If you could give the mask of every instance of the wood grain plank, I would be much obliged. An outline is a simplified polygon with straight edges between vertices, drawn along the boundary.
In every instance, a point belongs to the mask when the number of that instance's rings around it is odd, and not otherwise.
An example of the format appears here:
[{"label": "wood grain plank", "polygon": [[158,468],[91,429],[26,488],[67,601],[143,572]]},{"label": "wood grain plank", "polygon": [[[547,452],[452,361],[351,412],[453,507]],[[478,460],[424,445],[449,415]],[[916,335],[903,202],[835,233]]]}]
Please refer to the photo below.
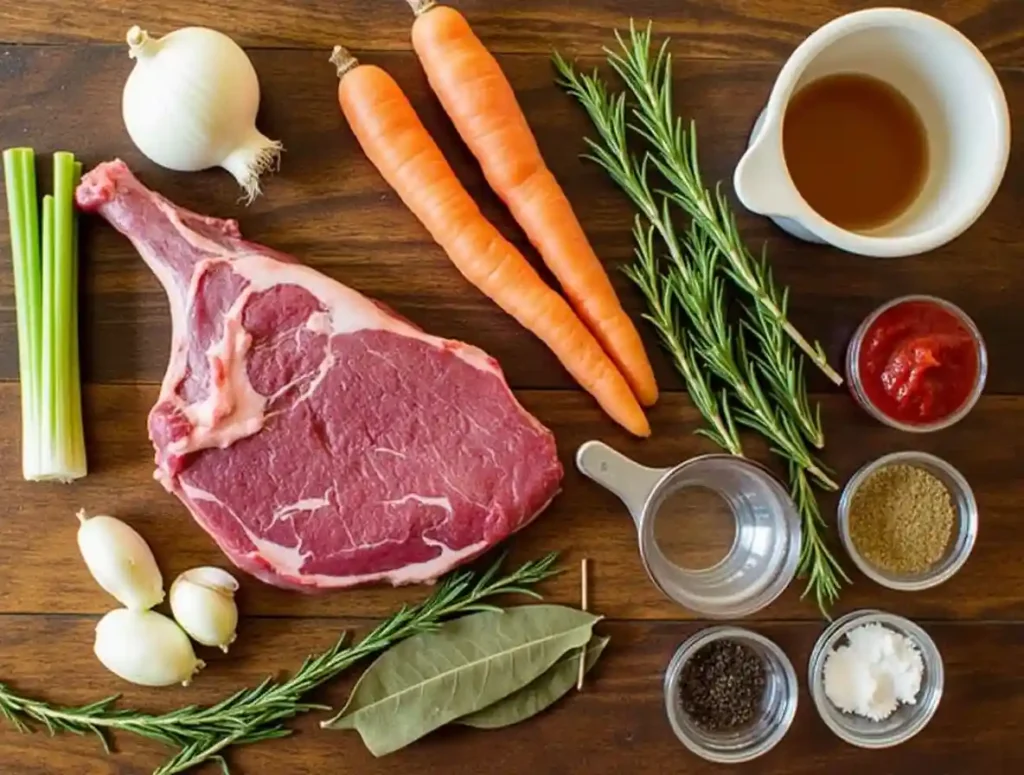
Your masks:
[{"label": "wood grain plank", "polygon": [[[130,521],[152,544],[169,584],[178,572],[197,565],[227,563],[218,550],[177,501],[152,480],[152,449],[146,438],[145,416],[156,395],[155,387],[99,386],[87,391],[87,423],[90,458],[90,476],[70,486],[21,482],[17,390],[9,384],[0,386],[0,481],[5,482],[5,498],[0,507],[0,568],[8,569],[0,586],[0,613],[103,612],[112,603],[90,578],[75,548],[76,510],[112,514]],[[985,398],[966,420],[948,431],[909,439],[874,422],[843,397],[833,396],[823,402],[828,441],[825,458],[843,482],[861,465],[882,454],[911,446],[931,451],[958,466],[975,488],[981,511],[981,530],[973,556],[955,578],[939,588],[909,595],[887,591],[854,573],[855,584],[845,590],[838,612],[875,605],[917,617],[1007,619],[1024,618],[1024,566],[1019,539],[1019,506],[1024,496],[1018,461],[1024,458],[1024,398]],[[667,466],[712,449],[706,441],[692,435],[698,419],[683,395],[667,395],[653,415],[654,437],[646,442],[628,439],[605,421],[582,393],[557,392],[521,392],[522,402],[555,432],[567,473],[562,493],[548,511],[510,543],[514,560],[534,558],[553,550],[563,551],[568,573],[547,585],[553,601],[579,601],[578,560],[585,555],[592,560],[592,609],[614,618],[693,618],[693,614],[665,599],[650,583],[637,556],[633,526],[618,500],[574,471],[573,456],[580,443],[597,436],[649,466]],[[429,590],[377,588],[308,596],[277,590],[246,578],[241,596],[242,610],[251,615],[383,617],[402,602],[422,599]],[[799,581],[759,616],[763,618],[818,619],[813,603],[799,601]],[[699,524],[692,542],[698,545],[720,538],[713,525]],[[822,513],[833,524],[836,495],[821,497]],[[764,449],[751,439],[748,452],[765,460]]]},{"label": "wood grain plank", "polygon": [[[479,773],[482,761],[493,775],[528,772],[555,775],[569,771],[611,775],[626,772],[683,772],[699,775],[729,771],[694,757],[676,740],[665,718],[661,676],[676,646],[704,624],[603,622],[599,627],[612,641],[582,693],[574,693],[537,718],[499,733],[447,728],[393,755],[376,760],[366,752],[355,733],[318,730],[319,713],[298,720],[296,736],[235,750],[228,757],[238,772],[301,775],[328,772],[389,775],[410,772],[452,775]],[[944,657],[947,690],[932,723],[913,740],[887,751],[867,751],[850,747],[831,734],[817,716],[806,690],[805,671],[811,649],[822,628],[820,624],[756,624],[753,628],[777,642],[788,653],[801,680],[798,712],[787,738],[754,765],[757,773],[796,775],[858,775],[866,769],[888,773],[915,771],[952,775],[967,772],[1018,772],[1024,764],[1024,750],[1017,744],[1024,727],[1024,675],[1001,669],[1008,655],[1024,647],[1024,625],[925,623]],[[347,623],[334,620],[247,620],[230,657],[204,653],[212,663],[188,689],[146,690],[128,686],[103,671],[91,654],[93,620],[79,617],[6,617],[0,618],[0,664],[5,665],[2,679],[22,691],[64,703],[81,704],[124,689],[126,705],[160,711],[195,702],[210,703],[234,690],[296,666],[307,653],[327,647]],[[94,739],[19,735],[5,725],[0,729],[0,761],[17,764],[18,775],[49,775],[55,771],[80,775],[143,775],[162,762],[166,752],[158,744],[118,737],[119,753],[108,759]],[[342,704],[359,670],[355,670],[318,694],[318,699],[336,706]],[[209,766],[198,772],[213,775],[219,770]]]},{"label": "wood grain plank", "polygon": [[[43,154],[68,145],[91,164],[119,154],[137,169],[145,181],[174,200],[199,211],[239,218],[248,237],[295,254],[332,276],[390,304],[435,334],[471,340],[504,363],[511,383],[520,388],[571,388],[570,380],[547,350],[466,283],[366,160],[340,117],[334,98],[334,76],[320,51],[257,51],[253,56],[264,83],[264,129],[288,147],[281,173],[266,182],[267,194],[248,210],[236,202],[237,188],[221,170],[188,176],[155,169],[135,152],[120,123],[119,94],[130,63],[121,51],[104,47],[15,47],[0,52],[0,146],[31,143]],[[1018,218],[1024,207],[1024,158],[1014,153],[1003,188],[979,223],[959,240],[929,255],[890,261],[871,260],[785,238],[765,220],[744,214],[740,222],[753,247],[765,239],[778,277],[792,288],[792,317],[810,335],[821,339],[837,365],[852,329],[874,306],[900,293],[931,292],[963,305],[974,317],[988,340],[992,364],[988,389],[998,393],[1024,393],[1024,361],[1018,357],[1019,299],[1024,297],[1024,276],[1016,268],[1024,249]],[[84,228],[85,290],[83,332],[87,381],[159,381],[165,365],[170,322],[161,290],[127,242],[90,218]],[[631,258],[631,209],[595,166],[577,159],[588,124],[573,102],[556,88],[544,56],[507,56],[501,58],[552,166],[573,201],[600,255],[613,267]],[[676,90],[682,114],[695,117],[702,129],[705,179],[727,179],[776,72],[773,65],[691,62],[679,63]],[[523,238],[498,200],[486,189],[479,170],[448,124],[411,55],[386,53],[367,57],[394,72],[464,181],[505,234],[525,248]],[[18,374],[10,263],[0,262],[0,379],[13,379]],[[1013,111],[1024,109],[1024,71],[1002,72]],[[643,326],[664,387],[681,387],[657,349],[656,338]],[[642,303],[623,276],[612,273],[631,315],[640,316]],[[6,207],[0,203],[0,254],[7,252]],[[1024,125],[1014,127],[1016,144],[1024,143]],[[828,388],[823,377],[811,376],[815,390]]]},{"label": "wood grain plank", "polygon": [[[483,40],[495,51],[547,54],[552,46],[593,53],[608,43],[615,29],[627,26],[631,17],[642,23],[652,18],[661,31],[685,42],[687,57],[781,61],[815,28],[842,14],[878,5],[870,0],[818,0],[810,3],[793,0],[632,0],[627,4],[614,0],[519,0],[510,3],[491,0],[453,0],[453,4],[466,14]],[[184,26],[200,24],[225,30],[243,45],[279,47],[328,46],[341,42],[372,50],[407,50],[411,17],[404,0],[300,0],[282,4],[273,0],[229,0],[213,6],[198,0],[185,0],[156,7],[145,0],[67,0],[58,4],[47,0],[26,0],[0,8],[0,41],[16,43],[120,43],[129,25],[139,24],[159,34]],[[997,65],[1024,65],[1024,24],[1016,0],[966,0],[938,3],[933,0],[907,0],[901,5],[930,13],[961,28]]]}]

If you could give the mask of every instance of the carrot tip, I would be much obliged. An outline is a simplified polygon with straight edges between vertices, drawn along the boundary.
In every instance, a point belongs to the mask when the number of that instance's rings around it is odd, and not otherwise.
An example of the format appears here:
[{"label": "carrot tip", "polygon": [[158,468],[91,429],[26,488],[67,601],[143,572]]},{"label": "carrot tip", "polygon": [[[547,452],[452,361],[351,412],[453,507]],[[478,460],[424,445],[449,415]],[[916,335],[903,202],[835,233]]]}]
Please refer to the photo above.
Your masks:
[{"label": "carrot tip", "polygon": [[343,46],[335,45],[329,60],[336,68],[337,76],[340,78],[359,64],[358,60]]},{"label": "carrot tip", "polygon": [[652,387],[644,387],[638,386],[636,390],[639,401],[644,408],[651,408],[657,403],[659,396],[659,391],[656,385]]}]

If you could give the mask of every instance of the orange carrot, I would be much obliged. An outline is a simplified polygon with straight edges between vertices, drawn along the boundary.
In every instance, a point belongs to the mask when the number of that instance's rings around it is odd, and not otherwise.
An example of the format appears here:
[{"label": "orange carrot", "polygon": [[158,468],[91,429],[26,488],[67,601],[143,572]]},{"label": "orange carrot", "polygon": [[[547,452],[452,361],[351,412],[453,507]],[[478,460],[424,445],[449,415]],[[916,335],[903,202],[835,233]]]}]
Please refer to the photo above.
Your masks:
[{"label": "orange carrot", "polygon": [[491,187],[503,200],[562,287],[573,307],[626,377],[637,398],[648,407],[656,402],[658,386],[636,327],[623,309],[607,274],[589,242],[562,188],[546,165],[513,90],[496,60],[481,42],[459,11],[435,4],[433,0],[407,0],[418,15],[412,29],[412,42],[432,87],[465,143],[476,157]]},{"label": "orange carrot", "polygon": [[648,436],[651,430],[643,411],[623,376],[565,300],[544,282],[522,254],[487,220],[464,188],[396,82],[378,66],[361,65],[339,45],[332,57],[340,78],[338,96],[340,107],[366,155],[466,278],[547,345],[581,386],[590,392],[607,414],[637,436]]}]

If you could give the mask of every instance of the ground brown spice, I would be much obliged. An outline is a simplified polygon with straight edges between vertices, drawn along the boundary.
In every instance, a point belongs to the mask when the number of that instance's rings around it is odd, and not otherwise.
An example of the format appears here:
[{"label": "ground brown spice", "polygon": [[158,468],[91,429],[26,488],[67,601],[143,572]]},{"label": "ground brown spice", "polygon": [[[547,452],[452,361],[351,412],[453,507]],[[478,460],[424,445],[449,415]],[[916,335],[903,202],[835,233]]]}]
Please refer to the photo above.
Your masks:
[{"label": "ground brown spice", "polygon": [[950,492],[940,480],[926,470],[905,464],[897,464],[882,468],[868,477],[853,494],[849,511],[849,530],[851,538],[858,551],[872,564],[891,572],[902,573],[921,573],[942,558],[949,541],[956,513]]}]

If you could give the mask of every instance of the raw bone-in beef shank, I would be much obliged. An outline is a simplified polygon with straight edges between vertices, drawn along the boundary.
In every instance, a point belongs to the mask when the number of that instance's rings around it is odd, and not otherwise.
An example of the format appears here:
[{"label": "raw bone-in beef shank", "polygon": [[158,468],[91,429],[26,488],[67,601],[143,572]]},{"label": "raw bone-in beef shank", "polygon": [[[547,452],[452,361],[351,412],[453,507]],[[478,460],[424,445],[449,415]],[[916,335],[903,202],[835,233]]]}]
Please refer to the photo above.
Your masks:
[{"label": "raw bone-in beef shank", "polygon": [[236,222],[213,219],[184,210],[144,187],[121,161],[102,164],[84,177],[76,196],[81,209],[98,213],[130,240],[166,289],[174,328],[169,364],[158,399],[149,416],[149,432],[156,451],[156,478],[181,501],[235,565],[271,584],[294,589],[337,588],[378,581],[402,584],[430,581],[493,546],[532,521],[556,495],[563,474],[552,434],[516,402],[496,361],[474,346],[430,336],[374,301],[283,254],[242,239]]}]

